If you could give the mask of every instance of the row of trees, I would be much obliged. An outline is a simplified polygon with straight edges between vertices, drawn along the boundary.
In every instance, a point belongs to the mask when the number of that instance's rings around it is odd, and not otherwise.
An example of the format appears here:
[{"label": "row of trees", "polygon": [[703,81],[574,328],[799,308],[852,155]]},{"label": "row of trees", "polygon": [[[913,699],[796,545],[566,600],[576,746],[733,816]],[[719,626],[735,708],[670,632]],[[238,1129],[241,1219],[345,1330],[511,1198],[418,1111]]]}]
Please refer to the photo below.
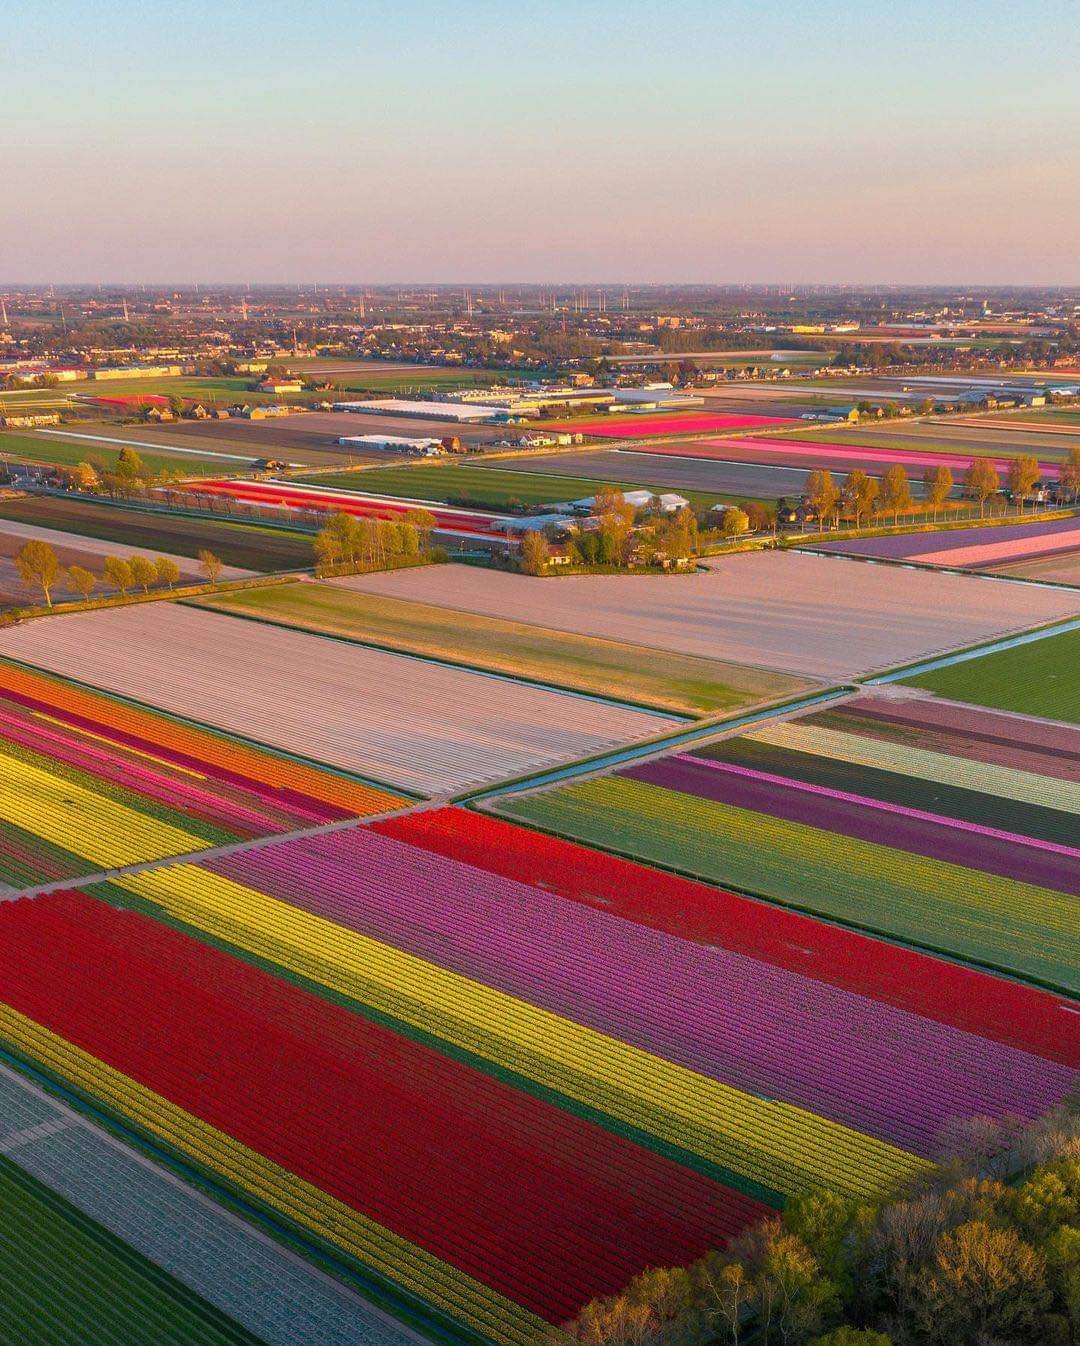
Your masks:
[{"label": "row of trees", "polygon": [[[125,596],[135,588],[147,594],[155,585],[172,589],[181,576],[180,568],[172,558],[163,556],[153,559],[137,554],[127,558],[111,555],[104,557],[102,577],[77,563],[64,568],[53,546],[39,539],[30,539],[20,549],[13,558],[20,577],[28,586],[40,590],[47,607],[53,607],[52,592],[61,581],[66,580],[67,586],[87,601],[99,583]],[[223,571],[223,563],[213,552],[203,549],[199,554],[199,567],[209,583],[216,585]]]},{"label": "row of trees", "polygon": [[[829,470],[817,469],[809,474],[804,498],[824,527],[843,518],[852,520],[857,528],[874,517],[891,516],[895,526],[900,516],[917,508],[907,470],[901,463],[888,466],[880,481],[855,468],[838,484]],[[1003,483],[993,460],[976,457],[965,471],[961,482],[964,496],[978,504],[983,516],[988,501],[1001,492]],[[1040,463],[1034,455],[1020,455],[1009,461],[1003,485],[1021,513],[1026,502],[1032,498],[1041,479]],[[947,465],[928,466],[922,475],[923,507],[937,519],[956,483],[952,472]],[[1058,496],[1075,502],[1080,496],[1080,448],[1073,448],[1060,470]]]},{"label": "row of trees", "polygon": [[316,572],[321,575],[339,573],[350,570],[374,568],[388,563],[416,560],[431,554],[431,540],[437,521],[430,512],[422,509],[405,511],[400,518],[387,520],[356,516],[342,512],[332,514],[315,538]]},{"label": "row of trees", "polygon": [[940,1165],[913,1187],[878,1205],[823,1190],[791,1199],[785,1210],[689,1266],[646,1270],[620,1294],[591,1301],[571,1324],[552,1332],[550,1346],[743,1346],[1022,1346],[1065,1346],[1080,1339],[1080,1109],[1075,1098],[1035,1125],[975,1118],[958,1123],[944,1140]]}]

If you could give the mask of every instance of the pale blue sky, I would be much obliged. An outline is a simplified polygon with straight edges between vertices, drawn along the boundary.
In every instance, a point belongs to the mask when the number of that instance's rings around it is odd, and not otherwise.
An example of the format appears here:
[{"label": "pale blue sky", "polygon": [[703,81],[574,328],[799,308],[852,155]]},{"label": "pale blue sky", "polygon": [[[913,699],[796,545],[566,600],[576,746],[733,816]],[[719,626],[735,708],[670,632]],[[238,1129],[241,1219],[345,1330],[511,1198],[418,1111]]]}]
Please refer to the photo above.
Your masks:
[{"label": "pale blue sky", "polygon": [[984,0],[654,4],[593,0],[522,3],[343,0],[164,3],[160,0],[7,0],[0,56],[0,280],[466,281],[575,280],[1080,282],[1080,47],[1077,0],[1020,5]]}]

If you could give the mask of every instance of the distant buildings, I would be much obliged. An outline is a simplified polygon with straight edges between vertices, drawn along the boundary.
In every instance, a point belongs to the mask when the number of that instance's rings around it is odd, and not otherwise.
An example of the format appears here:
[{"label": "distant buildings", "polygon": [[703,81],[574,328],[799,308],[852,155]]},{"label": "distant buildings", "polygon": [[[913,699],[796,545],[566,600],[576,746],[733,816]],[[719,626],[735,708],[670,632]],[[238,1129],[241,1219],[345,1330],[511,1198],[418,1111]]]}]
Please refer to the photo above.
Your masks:
[{"label": "distant buildings", "polygon": [[179,376],[182,372],[181,365],[133,365],[96,368],[90,371],[88,377],[98,381],[109,380]]},{"label": "distant buildings", "polygon": [[269,377],[256,384],[256,390],[262,393],[280,394],[299,393],[304,391],[304,384],[302,380],[293,376],[282,376],[278,377]]}]

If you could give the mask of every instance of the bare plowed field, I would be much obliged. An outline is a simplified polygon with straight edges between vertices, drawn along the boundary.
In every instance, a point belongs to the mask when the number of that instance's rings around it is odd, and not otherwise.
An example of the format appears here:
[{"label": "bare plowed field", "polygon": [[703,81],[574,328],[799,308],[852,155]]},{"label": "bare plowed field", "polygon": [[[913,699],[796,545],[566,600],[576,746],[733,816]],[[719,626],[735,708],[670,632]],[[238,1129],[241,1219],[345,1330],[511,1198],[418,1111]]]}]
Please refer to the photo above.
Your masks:
[{"label": "bare plowed field", "polygon": [[875,565],[850,559],[789,552],[755,552],[714,559],[705,571],[683,576],[572,576],[537,579],[452,565],[333,581],[368,592],[415,600],[595,636],[830,679],[850,677],[1080,612],[1080,598],[1059,590],[1027,588],[1004,581]]},{"label": "bare plowed field", "polygon": [[426,795],[457,790],[528,772],[656,734],[679,722],[670,718],[217,613],[163,602],[41,620],[0,632],[0,653],[303,756]]}]

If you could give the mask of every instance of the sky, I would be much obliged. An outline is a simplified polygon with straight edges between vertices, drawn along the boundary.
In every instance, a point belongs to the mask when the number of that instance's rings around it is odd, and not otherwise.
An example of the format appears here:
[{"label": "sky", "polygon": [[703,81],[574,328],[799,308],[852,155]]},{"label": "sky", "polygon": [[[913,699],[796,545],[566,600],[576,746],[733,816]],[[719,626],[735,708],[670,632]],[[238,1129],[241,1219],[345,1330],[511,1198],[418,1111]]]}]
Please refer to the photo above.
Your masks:
[{"label": "sky", "polygon": [[653,0],[442,0],[258,0],[6,0],[0,59],[0,282],[590,282],[1080,284],[1080,25],[1078,0],[773,0]]}]

